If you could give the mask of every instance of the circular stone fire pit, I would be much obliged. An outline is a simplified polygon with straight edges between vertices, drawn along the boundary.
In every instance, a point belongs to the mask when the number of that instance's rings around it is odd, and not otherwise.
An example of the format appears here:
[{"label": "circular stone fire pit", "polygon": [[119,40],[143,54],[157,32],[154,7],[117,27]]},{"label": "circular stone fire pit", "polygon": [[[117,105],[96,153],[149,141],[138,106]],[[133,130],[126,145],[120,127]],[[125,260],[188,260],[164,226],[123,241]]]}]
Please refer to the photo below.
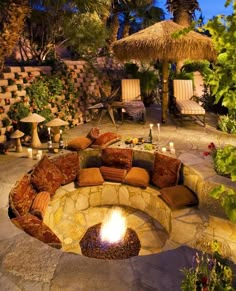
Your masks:
[{"label": "circular stone fire pit", "polygon": [[138,256],[141,246],[139,239],[135,231],[130,228],[127,228],[124,239],[118,242],[112,243],[101,240],[100,232],[102,224],[100,223],[88,228],[88,229],[83,237],[80,242],[81,251],[84,256],[96,258],[101,259],[125,259],[129,258],[133,256]]}]

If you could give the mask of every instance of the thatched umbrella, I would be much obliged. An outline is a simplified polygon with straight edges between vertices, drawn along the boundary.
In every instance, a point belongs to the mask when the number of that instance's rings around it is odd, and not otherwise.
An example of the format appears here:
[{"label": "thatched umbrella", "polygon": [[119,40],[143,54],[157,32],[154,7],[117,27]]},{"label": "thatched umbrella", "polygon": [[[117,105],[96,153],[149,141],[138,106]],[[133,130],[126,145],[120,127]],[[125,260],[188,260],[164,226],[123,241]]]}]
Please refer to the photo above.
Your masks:
[{"label": "thatched umbrella", "polygon": [[193,31],[187,33],[177,37],[173,36],[177,33],[185,28],[169,20],[160,22],[120,40],[114,42],[112,47],[115,56],[121,61],[136,60],[149,62],[152,61],[161,61],[163,64],[163,83],[162,90],[163,88],[162,105],[162,121],[165,122],[167,113],[168,99],[168,62],[175,62],[187,59],[196,60],[201,60],[206,59],[212,62],[216,57],[216,52],[212,40],[208,37]]}]

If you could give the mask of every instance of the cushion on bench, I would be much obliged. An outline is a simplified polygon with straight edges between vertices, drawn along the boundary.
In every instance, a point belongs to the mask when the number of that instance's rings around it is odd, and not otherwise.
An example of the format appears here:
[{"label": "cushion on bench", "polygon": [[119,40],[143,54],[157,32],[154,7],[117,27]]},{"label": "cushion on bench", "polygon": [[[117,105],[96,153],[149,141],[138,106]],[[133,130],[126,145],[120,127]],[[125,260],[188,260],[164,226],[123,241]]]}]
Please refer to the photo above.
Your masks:
[{"label": "cushion on bench", "polygon": [[181,208],[189,206],[197,205],[198,201],[197,197],[190,189],[183,185],[176,185],[176,186],[164,188],[160,190],[161,195],[160,195],[165,202],[172,208],[174,209]]},{"label": "cushion on bench", "polygon": [[124,180],[125,183],[130,185],[137,186],[144,188],[145,188],[148,186],[150,178],[149,175],[148,171],[146,169],[138,167],[132,167],[126,176]]},{"label": "cushion on bench", "polygon": [[12,190],[10,191],[9,196],[9,205],[12,211],[15,216],[21,216],[28,213],[31,206],[35,197],[37,194],[35,190],[30,182],[30,175],[26,174],[27,175],[24,175],[22,179],[17,182]]},{"label": "cushion on bench", "polygon": [[90,168],[80,169],[79,173],[77,177],[77,181],[79,186],[92,186],[99,185],[103,184],[104,180],[99,168],[97,168],[93,167],[95,168]]},{"label": "cushion on bench", "polygon": [[63,185],[73,182],[76,178],[79,170],[79,156],[77,152],[70,152],[72,153],[60,154],[56,156],[49,160],[53,162],[53,163],[61,172],[63,176],[62,186]]},{"label": "cushion on bench", "polygon": [[176,102],[176,106],[180,112],[181,114],[185,115],[204,115],[205,113],[205,109],[196,102],[192,100],[177,100]]},{"label": "cushion on bench", "polygon": [[30,212],[32,214],[42,220],[43,220],[44,214],[45,216],[46,209],[50,201],[50,193],[45,191],[38,193],[35,198],[31,207]]},{"label": "cushion on bench", "polygon": [[12,222],[19,228],[23,230],[28,234],[45,243],[53,247],[57,248],[61,248],[62,246],[60,239],[55,235],[51,229],[38,218],[37,217],[33,215],[28,213],[28,214],[11,219]]},{"label": "cushion on bench", "polygon": [[95,140],[95,142],[90,146],[93,148],[98,148],[102,149],[107,147],[113,143],[114,143],[120,140],[121,138],[121,136],[115,133],[111,132],[107,132],[102,134]]},{"label": "cushion on bench", "polygon": [[102,161],[102,165],[105,166],[130,170],[132,166],[133,152],[133,150],[131,149],[111,148],[107,148],[102,150],[101,159]]},{"label": "cushion on bench", "polygon": [[61,185],[64,179],[64,178],[60,170],[54,165],[52,161],[51,162],[45,154],[42,159],[38,162],[33,171],[31,174],[31,178],[30,180],[35,189],[39,192],[46,191],[53,195],[55,192]]},{"label": "cushion on bench", "polygon": [[122,169],[111,167],[101,166],[100,169],[102,175],[104,179],[105,180],[119,182],[123,182],[125,177],[127,173],[127,171],[126,169]]},{"label": "cushion on bench", "polygon": [[167,187],[174,186],[178,183],[180,169],[181,167],[181,161],[178,159],[161,154],[157,152],[155,155],[154,160],[154,164],[152,176],[152,183],[158,187],[161,188]]},{"label": "cushion on bench", "polygon": [[69,141],[68,145],[68,149],[77,151],[79,150],[83,150],[90,146],[93,142],[93,139],[92,139],[88,137],[83,136],[79,136],[75,138],[70,141]]}]

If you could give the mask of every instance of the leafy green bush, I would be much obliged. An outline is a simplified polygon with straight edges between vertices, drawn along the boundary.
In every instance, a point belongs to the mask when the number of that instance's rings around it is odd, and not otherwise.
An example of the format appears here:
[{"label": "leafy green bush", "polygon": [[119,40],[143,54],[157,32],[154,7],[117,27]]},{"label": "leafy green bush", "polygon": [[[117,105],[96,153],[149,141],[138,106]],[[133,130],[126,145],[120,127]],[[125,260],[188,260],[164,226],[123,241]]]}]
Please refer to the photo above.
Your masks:
[{"label": "leafy green bush", "polygon": [[233,134],[236,134],[236,121],[234,117],[235,116],[226,115],[222,115],[224,116],[220,116],[218,120],[218,126],[221,131]]}]

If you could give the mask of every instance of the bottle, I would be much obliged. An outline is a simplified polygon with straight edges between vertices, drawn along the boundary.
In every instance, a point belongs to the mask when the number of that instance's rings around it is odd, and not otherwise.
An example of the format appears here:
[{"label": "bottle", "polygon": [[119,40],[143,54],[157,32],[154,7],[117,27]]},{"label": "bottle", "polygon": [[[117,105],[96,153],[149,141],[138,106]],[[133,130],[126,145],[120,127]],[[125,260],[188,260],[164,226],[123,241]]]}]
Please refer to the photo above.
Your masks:
[{"label": "bottle", "polygon": [[63,149],[64,147],[64,143],[62,135],[62,130],[60,130],[60,134],[59,143],[59,149]]},{"label": "bottle", "polygon": [[51,152],[52,152],[53,149],[52,140],[50,128],[49,126],[48,131],[48,151]]},{"label": "bottle", "polygon": [[149,131],[148,142],[151,143],[152,143],[152,131],[151,127]]}]

